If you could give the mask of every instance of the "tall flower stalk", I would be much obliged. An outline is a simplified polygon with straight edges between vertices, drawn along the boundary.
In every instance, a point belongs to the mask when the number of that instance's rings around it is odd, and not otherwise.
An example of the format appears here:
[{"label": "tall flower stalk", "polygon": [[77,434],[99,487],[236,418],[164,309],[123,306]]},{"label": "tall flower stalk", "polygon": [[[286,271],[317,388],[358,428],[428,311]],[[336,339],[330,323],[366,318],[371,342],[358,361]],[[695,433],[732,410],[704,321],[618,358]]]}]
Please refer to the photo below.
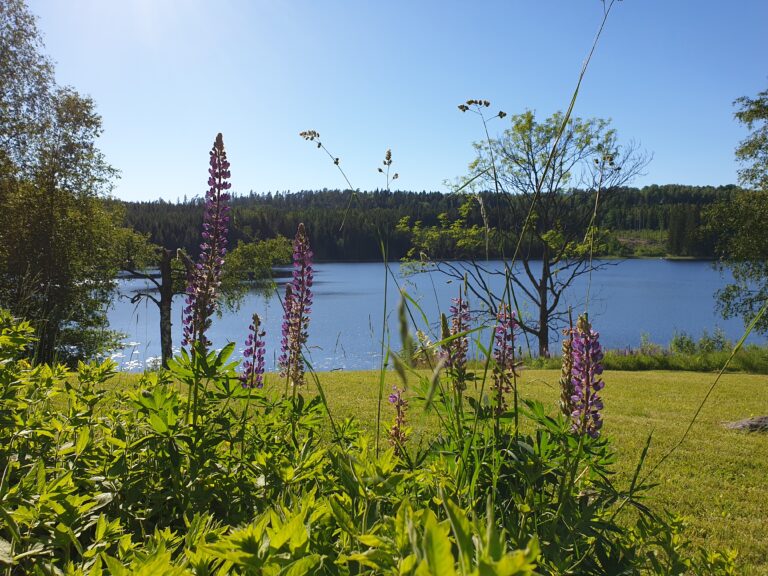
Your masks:
[{"label": "tall flower stalk", "polygon": [[191,347],[194,355],[195,344],[200,346],[204,352],[211,343],[206,336],[206,331],[210,327],[213,314],[216,309],[224,260],[227,250],[227,238],[229,219],[229,190],[232,186],[228,181],[231,175],[221,133],[219,133],[210,152],[208,188],[205,198],[205,208],[199,261],[188,270],[188,280],[184,312],[182,345]]},{"label": "tall flower stalk", "polygon": [[306,344],[308,337],[309,316],[313,299],[312,291],[313,279],[312,253],[303,222],[298,227],[297,233],[293,243],[293,266],[292,281],[286,285],[284,301],[284,318],[282,326],[281,354],[278,360],[281,376],[286,378],[286,385],[298,386],[304,383],[304,365],[302,355],[302,348]]},{"label": "tall flower stalk", "polygon": [[393,386],[393,392],[389,395],[388,399],[395,409],[395,419],[388,433],[389,442],[394,447],[397,454],[403,458],[405,449],[405,444],[408,438],[408,433],[406,425],[406,414],[408,403],[403,397],[403,391],[396,386]]},{"label": "tall flower stalk", "polygon": [[561,376],[559,381],[561,390],[560,403],[560,407],[562,412],[565,416],[570,418],[575,409],[573,398],[575,392],[573,384],[573,345],[574,329],[571,316],[570,327],[563,330],[562,353]]},{"label": "tall flower stalk", "polygon": [[265,357],[265,340],[264,342],[265,331],[262,329],[261,320],[258,314],[254,314],[251,325],[249,325],[249,333],[245,342],[243,370],[240,379],[243,387],[248,389],[257,388],[262,388],[264,383]]},{"label": "tall flower stalk", "polygon": [[462,392],[466,389],[467,369],[468,339],[466,333],[469,328],[471,320],[468,301],[460,295],[456,298],[452,298],[449,310],[451,317],[449,326],[446,317],[443,321],[443,341],[441,355],[445,364],[446,370],[453,380],[454,386],[457,391]]},{"label": "tall flower stalk", "polygon": [[518,364],[515,357],[515,329],[517,325],[514,311],[510,311],[506,304],[501,304],[498,311],[494,337],[494,343],[493,356],[494,360],[493,371],[493,381],[495,424],[495,430],[497,437],[500,430],[500,417],[508,408],[506,397],[509,393],[514,393],[515,432],[517,433],[518,421],[517,372]]},{"label": "tall flower stalk", "polygon": [[593,438],[598,438],[603,423],[600,411],[603,409],[603,402],[597,393],[604,388],[604,383],[600,377],[603,371],[602,362],[603,354],[599,339],[599,334],[593,330],[586,315],[581,315],[578,320],[576,328],[573,334],[572,351],[572,380],[573,394],[571,398],[573,409],[571,414],[573,431],[580,435],[587,434]]}]

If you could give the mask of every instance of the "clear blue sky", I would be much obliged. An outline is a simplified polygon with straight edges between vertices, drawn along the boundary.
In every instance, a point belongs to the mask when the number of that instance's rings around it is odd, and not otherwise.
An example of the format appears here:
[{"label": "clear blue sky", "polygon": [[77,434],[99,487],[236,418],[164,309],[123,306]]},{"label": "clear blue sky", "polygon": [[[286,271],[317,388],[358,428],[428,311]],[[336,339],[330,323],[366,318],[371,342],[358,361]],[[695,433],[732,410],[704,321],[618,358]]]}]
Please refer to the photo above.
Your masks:
[{"label": "clear blue sky", "polygon": [[[384,185],[376,170],[387,148],[392,149],[401,189],[445,190],[443,182],[463,174],[473,157],[472,142],[483,136],[476,117],[459,113],[456,106],[468,98],[483,98],[510,114],[530,108],[543,116],[565,108],[603,12],[599,0],[511,0],[494,2],[331,0],[29,0],[57,70],[57,80],[93,97],[105,122],[101,146],[109,161],[123,173],[114,193],[123,199],[168,199],[205,193],[208,151],[217,132],[222,131],[232,164],[232,186],[237,193],[345,187],[344,182],[327,157],[297,136],[301,130],[316,129],[329,149],[339,157],[355,188],[371,189]],[[611,118],[622,140],[634,139],[655,156],[645,175],[634,183],[726,184],[737,181],[733,149],[747,133],[733,120],[733,99],[768,88],[768,2],[764,0],[625,0],[615,5],[576,106],[576,116]],[[492,128],[500,133],[505,124],[498,121]]]}]

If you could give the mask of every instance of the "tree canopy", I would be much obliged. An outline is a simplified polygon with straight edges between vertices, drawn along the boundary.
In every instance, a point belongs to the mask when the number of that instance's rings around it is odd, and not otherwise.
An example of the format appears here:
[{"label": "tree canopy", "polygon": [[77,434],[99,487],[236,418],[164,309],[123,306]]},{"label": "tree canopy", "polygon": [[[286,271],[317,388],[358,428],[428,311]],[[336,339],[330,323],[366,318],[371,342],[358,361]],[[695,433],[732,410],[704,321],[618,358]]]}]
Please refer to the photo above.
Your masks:
[{"label": "tree canopy", "polygon": [[107,329],[106,306],[110,298],[117,266],[115,245],[122,218],[121,206],[103,202],[117,173],[106,161],[96,144],[102,130],[101,119],[92,100],[69,87],[58,87],[54,81],[52,64],[42,52],[43,45],[33,17],[21,0],[8,0],[0,4],[0,204],[0,306],[32,321],[38,334],[35,356],[40,360],[84,358],[101,351],[111,340]]},{"label": "tree canopy", "polygon": [[[717,292],[718,306],[724,317],[741,317],[748,325],[768,302],[768,214],[768,90],[763,90],[756,98],[742,97],[736,100],[737,111],[734,116],[752,132],[736,147],[736,158],[744,165],[739,172],[741,183],[751,189],[737,194],[728,202],[719,202],[706,211],[706,219],[717,240],[720,269],[732,271],[734,282]],[[763,315],[756,325],[756,330],[764,333],[768,332],[768,315]]]},{"label": "tree canopy", "polygon": [[[492,273],[480,264],[440,263],[439,268],[457,279],[465,278],[470,291],[493,312],[505,301],[517,308],[518,298],[523,298],[532,304],[534,311],[531,315],[518,315],[519,326],[538,341],[538,354],[549,355],[550,331],[564,324],[568,313],[561,304],[563,294],[576,278],[598,268],[592,257],[601,251],[604,239],[597,225],[601,194],[613,193],[625,185],[643,169],[649,160],[632,145],[620,145],[615,132],[607,120],[595,119],[565,118],[561,112],[539,121],[531,110],[510,117],[510,125],[499,138],[489,138],[475,144],[477,157],[470,165],[470,173],[458,186],[494,190],[500,201],[489,207],[481,196],[474,197],[482,218],[482,225],[466,226],[465,218],[441,225],[461,244],[472,246],[485,245],[489,257],[491,244],[501,251],[507,264],[501,273],[507,279],[505,294],[491,294],[481,277]],[[469,101],[463,111],[475,110],[481,114],[485,102]],[[430,239],[417,226],[413,231],[423,239]],[[492,219],[505,225],[497,227],[490,226]],[[429,245],[424,243],[419,249],[428,252]],[[513,268],[516,261],[520,263],[522,271]]]}]

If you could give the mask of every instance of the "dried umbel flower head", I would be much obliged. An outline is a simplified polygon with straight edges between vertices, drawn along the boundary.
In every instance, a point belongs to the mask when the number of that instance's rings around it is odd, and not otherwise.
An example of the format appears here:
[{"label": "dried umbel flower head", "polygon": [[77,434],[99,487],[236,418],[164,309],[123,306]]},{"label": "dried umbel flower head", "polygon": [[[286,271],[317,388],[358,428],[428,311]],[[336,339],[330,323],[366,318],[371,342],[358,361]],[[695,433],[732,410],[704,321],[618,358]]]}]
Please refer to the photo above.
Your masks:
[{"label": "dried umbel flower head", "polygon": [[317,131],[313,130],[309,130],[307,131],[303,131],[298,134],[303,138],[308,141],[312,141],[316,140],[320,138],[320,134]]},{"label": "dried umbel flower head", "polygon": [[392,154],[391,149],[386,149],[385,157],[382,163],[385,168],[378,167],[377,169],[379,173],[386,175],[386,185],[388,191],[391,182],[399,178],[399,174],[397,173],[390,177],[390,169],[393,162]]},{"label": "dried umbel flower head", "polygon": [[582,315],[578,320],[577,325],[573,333],[572,350],[572,378],[573,394],[571,398],[573,409],[571,414],[573,431],[578,434],[587,434],[594,438],[598,438],[603,421],[600,412],[603,408],[603,403],[597,393],[604,388],[604,383],[600,377],[603,371],[602,363],[603,355],[599,340],[599,334],[593,330],[586,316]]},{"label": "dried umbel flower head", "polygon": [[208,188],[205,198],[205,209],[199,261],[189,270],[184,312],[182,345],[187,346],[199,341],[205,349],[210,343],[204,334],[211,324],[212,316],[216,309],[222,270],[227,249],[227,238],[229,219],[229,190],[232,186],[228,181],[231,175],[222,136],[219,132],[210,153]]},{"label": "dried umbel flower head", "polygon": [[304,383],[304,368],[302,356],[302,349],[308,340],[308,332],[309,316],[313,299],[312,291],[313,279],[312,253],[303,222],[298,227],[297,233],[293,244],[293,270],[292,281],[287,285],[284,300],[284,319],[282,327],[281,354],[278,361],[281,371],[281,376],[285,377],[292,385],[297,386]]},{"label": "dried umbel flower head", "polygon": [[261,320],[258,314],[254,314],[245,343],[243,371],[240,377],[243,388],[262,388],[264,383],[265,355],[265,342],[264,340],[265,332],[262,328]]},{"label": "dried umbel flower head", "polygon": [[[477,113],[482,115],[481,109],[484,108],[490,107],[491,103],[490,101],[482,99],[471,99],[457,106],[461,112],[466,112],[471,110]],[[504,111],[499,111],[496,116],[501,119],[507,115]]]}]

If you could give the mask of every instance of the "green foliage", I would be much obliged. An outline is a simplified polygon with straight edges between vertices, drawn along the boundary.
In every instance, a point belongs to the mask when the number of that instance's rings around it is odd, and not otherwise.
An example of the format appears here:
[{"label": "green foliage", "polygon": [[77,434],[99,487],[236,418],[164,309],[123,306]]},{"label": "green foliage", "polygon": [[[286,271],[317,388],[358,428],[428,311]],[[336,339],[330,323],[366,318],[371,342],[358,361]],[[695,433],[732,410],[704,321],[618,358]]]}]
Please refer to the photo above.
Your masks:
[{"label": "green foliage", "polygon": [[70,88],[57,87],[54,82],[52,64],[42,53],[42,43],[33,18],[22,1],[12,0],[0,6],[0,145],[0,305],[32,321],[38,333],[34,355],[43,362],[57,358],[72,363],[104,351],[115,336],[107,330],[105,307],[110,298],[116,269],[115,244],[120,217],[119,204],[105,205],[100,198],[109,191],[117,172],[107,163],[95,143],[101,132],[101,121],[93,101]]},{"label": "green foliage", "polygon": [[[493,428],[486,400],[458,406],[438,388],[433,405],[454,422],[443,424],[435,442],[416,458],[398,458],[393,449],[377,453],[368,439],[347,421],[328,443],[324,403],[319,399],[272,397],[262,391],[242,389],[229,357],[233,349],[176,357],[169,373],[146,374],[135,389],[111,391],[114,364],[80,364],[75,374],[60,366],[32,366],[14,358],[31,343],[31,327],[0,315],[0,413],[3,419],[0,453],[0,559],[9,573],[134,574],[435,574],[497,575],[666,573],[669,566],[684,566],[695,573],[732,574],[733,557],[693,551],[675,536],[676,525],[663,522],[639,500],[646,485],[615,486],[611,478],[611,455],[606,441],[577,441],[562,418],[549,416],[543,404],[527,401],[519,416],[529,421],[531,433],[517,434],[507,414],[500,429]],[[636,526],[627,531],[618,521]]]},{"label": "green foliage", "polygon": [[[705,330],[697,340],[685,332],[676,332],[667,347],[652,342],[646,333],[641,336],[641,346],[635,349],[606,350],[603,362],[605,368],[609,370],[632,371],[670,370],[675,371],[708,372],[718,372],[730,357],[733,346],[721,329],[716,328],[711,335]],[[734,356],[726,371],[756,374],[768,374],[768,347],[751,344],[742,347]],[[560,365],[560,357],[542,358],[525,358],[525,366],[533,368],[557,369]]]},{"label": "green foliage", "polygon": [[[730,270],[735,281],[717,292],[718,308],[724,317],[741,317],[746,325],[753,319],[768,299],[768,240],[763,232],[768,226],[768,190],[759,192],[743,192],[734,196],[730,201],[714,205],[706,213],[708,226],[717,239],[717,248],[720,259],[718,264],[721,270]],[[768,332],[768,318],[764,317],[755,328],[760,332]]]},{"label": "green foliage", "polygon": [[[730,269],[735,280],[717,293],[718,307],[725,318],[740,316],[747,326],[768,303],[768,244],[764,232],[768,224],[768,90],[759,93],[756,99],[741,97],[734,103],[740,108],[734,116],[752,132],[736,149],[736,158],[746,165],[739,173],[741,184],[753,190],[737,194],[728,201],[722,201],[708,209],[705,214],[708,229],[716,239],[716,247],[721,269]],[[754,329],[764,333],[768,331],[768,316],[763,316]]]},{"label": "green foliage", "polygon": [[[500,302],[524,296],[535,312],[528,316],[518,315],[519,327],[538,341],[538,354],[549,355],[550,332],[567,317],[556,305],[577,277],[600,268],[592,256],[607,252],[610,235],[601,229],[598,214],[601,194],[614,191],[634,178],[649,161],[631,145],[620,146],[608,120],[575,118],[559,112],[539,121],[531,110],[510,117],[510,125],[499,138],[474,143],[477,155],[469,166],[469,174],[457,182],[456,191],[471,187],[495,191],[498,202],[491,208],[481,195],[470,196],[459,218],[441,217],[438,226],[423,229],[418,221],[410,231],[414,245],[408,255],[423,254],[432,259],[469,258],[462,248],[468,247],[475,256],[484,246],[486,259],[492,254],[503,254],[505,262],[503,295],[489,293],[485,281],[479,282],[469,266],[450,265],[437,267],[454,279],[471,278],[473,294],[485,294],[483,301],[489,311],[495,312]],[[467,226],[467,218],[475,199],[484,226]],[[475,100],[459,107],[465,111],[479,106]],[[519,263],[525,273],[516,273],[511,267]],[[506,225],[497,225],[502,219]]]},{"label": "green foliage", "polygon": [[[461,254],[478,259],[486,257],[486,228],[491,228],[491,235],[488,244],[490,258],[498,258],[515,250],[510,239],[498,235],[497,230],[509,230],[514,223],[507,208],[515,203],[514,213],[519,214],[528,206],[519,197],[480,191],[469,200],[460,194],[395,191],[357,191],[350,204],[349,192],[337,190],[237,195],[232,199],[233,213],[230,236],[232,244],[282,236],[291,237],[300,221],[313,233],[313,246],[317,259],[336,261],[375,260],[380,258],[380,239],[385,239],[390,259],[402,259],[411,250],[411,257],[418,258],[417,244],[428,244],[432,258],[458,259]],[[685,213],[694,212],[698,215],[704,207],[728,196],[736,190],[735,186],[712,187],[708,186],[652,185],[641,188],[619,187],[601,197],[599,225],[617,237],[620,245],[610,243],[594,253],[605,256],[664,256],[668,254],[666,241],[671,215],[676,210]],[[127,224],[143,234],[151,234],[151,241],[171,249],[183,248],[190,255],[197,254],[202,207],[197,200],[174,203],[160,200],[152,202],[124,202]],[[473,230],[471,241],[454,250],[450,227],[445,231],[440,224],[440,214],[446,214],[450,223],[462,218],[467,229]],[[594,208],[594,192],[574,192],[574,201],[585,206],[578,211]],[[438,241],[411,235],[411,230],[417,221],[422,234],[429,230],[444,237]],[[713,255],[712,244],[688,244],[697,254],[708,257]],[[534,243],[527,247],[536,258],[541,255],[541,247]],[[349,207],[344,229],[338,227]],[[482,199],[487,220],[483,216],[478,199]],[[692,230],[691,238],[698,238],[700,231]]]},{"label": "green foliage", "polygon": [[768,191],[768,89],[758,93],[757,98],[741,97],[736,100],[735,105],[739,108],[734,117],[751,131],[750,135],[736,148],[736,159],[747,165],[739,171],[740,181],[746,186],[757,190]]},{"label": "green foliage", "polygon": [[292,247],[291,240],[282,236],[253,242],[240,242],[227,256],[226,265],[223,270],[222,283],[222,304],[232,309],[237,309],[244,295],[250,290],[256,289],[265,290],[273,289],[272,272],[273,267],[291,263]]}]

